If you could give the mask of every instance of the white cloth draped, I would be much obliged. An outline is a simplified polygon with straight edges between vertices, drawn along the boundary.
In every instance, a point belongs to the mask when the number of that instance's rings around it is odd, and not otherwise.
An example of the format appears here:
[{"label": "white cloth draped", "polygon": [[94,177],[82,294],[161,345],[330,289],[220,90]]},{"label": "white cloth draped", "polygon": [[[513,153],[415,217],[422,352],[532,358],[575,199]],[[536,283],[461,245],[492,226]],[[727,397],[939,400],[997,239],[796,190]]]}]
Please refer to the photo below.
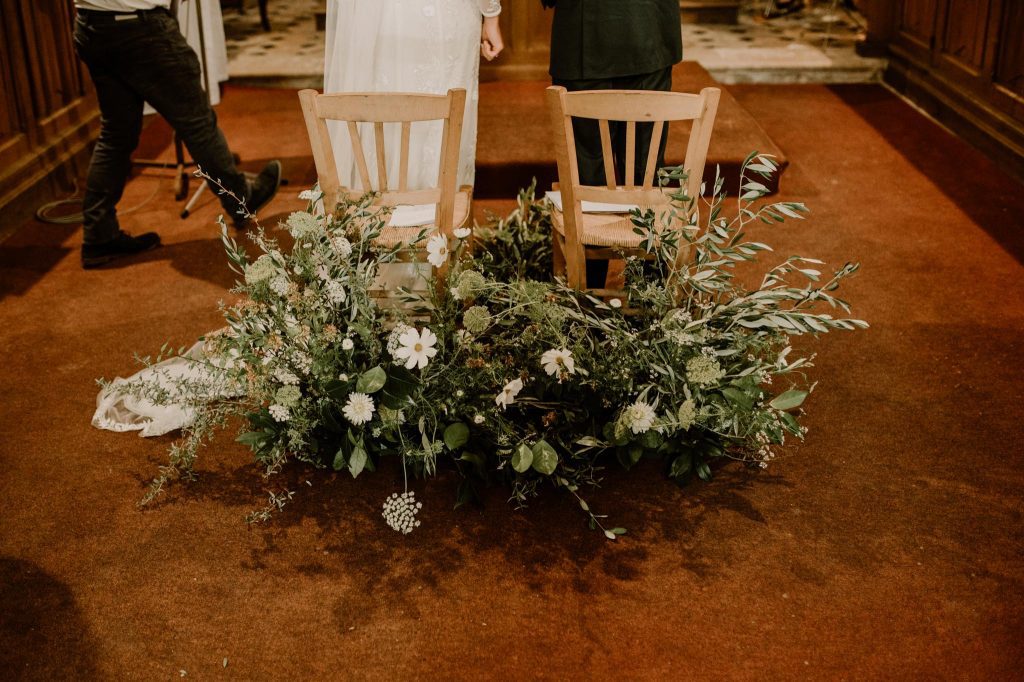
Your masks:
[{"label": "white cloth draped", "polygon": [[[464,88],[467,92],[458,177],[460,185],[473,183],[476,143],[479,60],[482,16],[500,13],[500,1],[494,0],[328,0],[325,60],[325,92],[398,92],[444,94],[451,88]],[[409,170],[409,188],[418,189],[436,185],[439,164],[442,126],[440,122],[413,123],[411,131]],[[329,127],[342,185],[364,190],[356,168],[347,129],[343,123],[331,123]],[[385,127],[388,180],[398,181],[400,125],[390,124]],[[377,178],[372,126],[363,123],[360,134],[373,184]]]}]

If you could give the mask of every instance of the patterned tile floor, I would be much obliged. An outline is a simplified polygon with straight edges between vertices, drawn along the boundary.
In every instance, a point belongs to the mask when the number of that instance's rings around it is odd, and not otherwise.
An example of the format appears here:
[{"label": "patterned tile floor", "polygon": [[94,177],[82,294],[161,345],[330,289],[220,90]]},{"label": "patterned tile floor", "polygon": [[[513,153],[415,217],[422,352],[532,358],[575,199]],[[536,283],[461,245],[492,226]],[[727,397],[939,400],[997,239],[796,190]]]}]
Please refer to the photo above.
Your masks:
[{"label": "patterned tile floor", "polygon": [[[844,10],[840,1],[833,11],[831,0],[821,1],[796,14],[769,20],[764,18],[762,12],[767,0],[752,0],[743,8],[738,25],[683,25],[685,58],[697,60],[719,80],[726,83],[751,82],[862,82],[875,80],[885,65],[884,60],[863,58],[855,54],[854,44],[863,30],[864,19],[855,12]],[[324,11],[324,0],[271,0],[269,4],[271,32],[262,31],[254,2],[244,16],[232,9],[223,10],[230,75],[235,82],[293,87],[322,87],[324,32],[316,30],[315,14]]]}]

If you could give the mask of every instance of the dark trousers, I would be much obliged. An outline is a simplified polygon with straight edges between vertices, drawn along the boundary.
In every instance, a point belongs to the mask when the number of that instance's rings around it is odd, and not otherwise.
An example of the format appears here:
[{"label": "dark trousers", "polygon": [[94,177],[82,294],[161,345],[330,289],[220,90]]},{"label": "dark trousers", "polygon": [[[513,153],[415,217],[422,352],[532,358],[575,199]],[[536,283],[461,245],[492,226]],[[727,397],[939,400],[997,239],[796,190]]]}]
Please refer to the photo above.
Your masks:
[{"label": "dark trousers", "polygon": [[[101,131],[90,162],[83,206],[84,243],[101,244],[114,238],[120,231],[116,209],[131,170],[131,155],[137,147],[142,128],[144,103],[149,102],[171,125],[201,168],[241,199],[247,199],[247,185],[244,175],[237,169],[206,92],[202,88],[198,57],[181,34],[176,20],[166,11],[156,10],[132,15],[81,11],[75,23],[74,40],[77,53],[89,70],[97,93],[101,114]],[[223,194],[220,201],[232,216],[238,209],[237,202]]]},{"label": "dark trousers", "polygon": [[[575,138],[580,182],[584,185],[605,185],[603,154],[598,121],[591,119],[573,119],[573,129]],[[672,91],[672,66],[651,73],[608,79],[578,80],[553,79],[553,84],[565,87],[568,91],[621,89],[632,90]],[[640,184],[644,176],[653,133],[653,124],[637,124],[636,129],[636,152],[634,168],[634,182]],[[609,126],[617,180],[623,183],[625,176],[626,123],[612,121]],[[603,288],[607,274],[607,261],[587,261],[587,285],[592,288]],[[662,134],[657,162],[658,169],[663,167],[668,128],[667,123]]]}]

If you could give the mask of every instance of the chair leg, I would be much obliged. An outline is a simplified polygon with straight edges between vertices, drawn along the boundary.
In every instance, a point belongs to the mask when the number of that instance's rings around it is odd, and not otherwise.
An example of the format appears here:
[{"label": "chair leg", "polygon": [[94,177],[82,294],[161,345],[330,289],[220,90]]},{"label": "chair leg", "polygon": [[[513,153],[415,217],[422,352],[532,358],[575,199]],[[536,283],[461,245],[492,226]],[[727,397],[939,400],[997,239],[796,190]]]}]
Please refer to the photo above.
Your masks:
[{"label": "chair leg", "polygon": [[560,239],[555,235],[552,239],[553,265],[554,275],[566,278],[566,260],[563,246]]},{"label": "chair leg", "polygon": [[269,32],[271,31],[271,27],[268,15],[268,0],[259,0],[259,10],[262,27],[264,31]]}]

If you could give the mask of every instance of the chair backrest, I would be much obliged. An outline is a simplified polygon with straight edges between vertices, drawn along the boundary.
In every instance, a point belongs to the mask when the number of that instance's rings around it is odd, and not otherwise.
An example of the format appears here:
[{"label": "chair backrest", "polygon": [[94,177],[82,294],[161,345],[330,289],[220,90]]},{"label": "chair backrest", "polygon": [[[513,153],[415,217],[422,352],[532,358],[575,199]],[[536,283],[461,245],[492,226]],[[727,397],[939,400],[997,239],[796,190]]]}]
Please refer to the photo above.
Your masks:
[{"label": "chair backrest", "polygon": [[[465,89],[450,89],[446,95],[402,93],[350,93],[322,94],[309,89],[298,92],[312,149],[320,186],[327,203],[335,204],[344,197],[358,197],[366,192],[342,186],[327,124],[329,120],[346,122],[353,154],[363,189],[373,187],[358,123],[373,123],[378,198],[376,203],[387,206],[429,204],[437,204],[435,220],[439,230],[447,233],[452,229],[466,93]],[[431,188],[408,190],[411,124],[416,121],[443,121],[443,129],[437,186]],[[392,189],[388,176],[384,139],[384,126],[389,123],[401,124],[401,139],[399,153],[399,175],[396,189]]]},{"label": "chair backrest", "polygon": [[[689,174],[686,188],[689,196],[696,197],[699,193],[720,93],[718,88],[703,88],[699,94],[647,91],[613,90],[568,92],[560,85],[547,88],[548,103],[553,129],[556,156],[565,213],[570,211],[569,203],[587,201],[626,204],[654,205],[665,202],[665,194],[656,186],[657,164],[661,141],[667,122],[692,121],[684,165]],[[580,185],[572,118],[597,119],[600,132],[606,184],[602,186]],[[626,142],[623,185],[619,185],[616,180],[610,129],[610,121],[626,122]],[[643,176],[637,185],[636,170],[636,123],[653,123],[653,130]]]}]

